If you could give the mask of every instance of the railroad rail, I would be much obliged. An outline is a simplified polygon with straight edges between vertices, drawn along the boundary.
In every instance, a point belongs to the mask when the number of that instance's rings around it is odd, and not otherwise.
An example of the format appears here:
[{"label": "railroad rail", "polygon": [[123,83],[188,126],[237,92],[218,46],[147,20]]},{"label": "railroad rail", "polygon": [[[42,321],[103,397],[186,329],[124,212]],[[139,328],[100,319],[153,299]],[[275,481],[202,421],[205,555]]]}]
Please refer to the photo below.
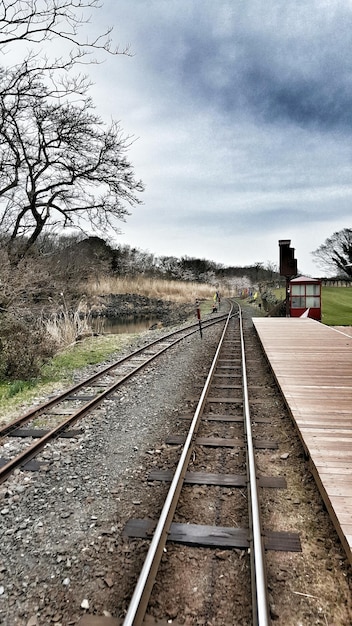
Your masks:
[{"label": "railroad rail", "polygon": [[[283,487],[285,482],[278,477],[266,477],[258,475],[255,458],[256,448],[275,447],[275,442],[257,440],[253,437],[247,381],[246,354],[241,307],[236,303],[239,313],[235,319],[230,311],[215,355],[193,416],[184,416],[191,421],[186,436],[170,436],[166,443],[183,446],[175,472],[153,472],[149,479],[171,482],[159,519],[153,523],[149,520],[130,520],[125,527],[125,536],[147,538],[152,534],[152,539],[122,626],[138,626],[143,623],[155,582],[160,573],[160,565],[165,556],[167,541],[189,545],[216,547],[224,550],[238,548],[247,551],[251,572],[250,587],[252,623],[257,626],[268,626],[271,622],[266,578],[265,549],[300,550],[299,537],[293,533],[272,533],[263,529],[258,486]],[[173,522],[185,485],[196,485],[200,484],[227,487],[247,487],[248,513],[248,528],[228,527],[219,525],[207,526],[192,524],[190,520],[183,524]],[[197,446],[221,449],[221,465],[225,473],[215,474],[190,471],[192,460],[197,457],[195,450]],[[226,473],[225,454],[239,448],[245,447],[247,476]],[[205,424],[215,424],[217,429],[221,423],[225,428],[242,428],[242,437],[223,438],[211,436],[199,437],[199,429]]]},{"label": "railroad rail", "polygon": [[[287,344],[277,328],[288,321],[259,318],[253,323],[246,308],[243,314],[226,320],[227,331],[217,328],[208,334],[204,352],[202,341],[187,341],[187,348],[175,350],[175,358],[164,359],[111,398],[103,410],[84,421],[79,441],[69,428],[70,445],[55,445],[43,455],[44,470],[31,480],[22,472],[2,488],[2,548],[7,570],[0,572],[1,619],[9,615],[8,625],[13,624],[15,605],[20,617],[35,615],[39,594],[49,597],[63,623],[78,622],[80,626],[121,625],[132,605],[131,597],[156,532],[158,521],[193,424],[188,465],[182,472],[181,485],[173,516],[167,520],[164,548],[156,555],[160,562],[147,582],[144,619],[140,601],[130,624],[201,624],[214,625],[284,623],[351,623],[350,574],[344,564],[344,556],[311,475],[303,449],[268,364],[268,349],[263,352],[254,326],[273,325],[269,348],[274,345],[284,382],[293,383],[281,355]],[[129,371],[128,361],[112,375],[77,392],[76,397],[48,410],[48,419],[59,420],[90,402],[87,397],[105,390]],[[41,581],[20,599],[21,582],[12,574],[33,561]],[[319,410],[313,435],[315,448],[317,427],[324,434],[318,445],[325,445],[329,415],[322,420],[321,381],[318,376],[319,393],[313,399]],[[308,374],[296,358],[297,335],[291,339],[295,375],[305,382]],[[37,524],[45,533],[45,554],[31,538]],[[29,424],[38,435],[47,417],[46,409]],[[311,410],[300,435],[311,436],[313,416]],[[304,549],[301,554],[298,534],[277,532],[282,528],[300,530]],[[52,618],[50,606],[41,608],[40,616],[46,624]],[[204,364],[216,350],[217,359],[208,375]],[[71,563],[61,556],[61,545],[68,556],[74,551],[79,558]],[[335,470],[340,470],[347,454],[341,449]],[[320,324],[318,350],[325,349],[325,338],[320,339]],[[71,581],[63,596],[62,580]],[[81,595],[91,582],[91,596]],[[145,357],[134,358],[134,366],[139,366]],[[246,442],[250,441],[253,457],[251,462]],[[258,495],[252,504],[248,488]],[[339,396],[342,382],[337,384],[334,398]],[[130,519],[132,512],[139,511],[140,519]],[[339,422],[348,419],[346,406]],[[222,334],[222,347],[214,347]],[[165,433],[172,423],[176,432]],[[205,376],[209,385],[207,391],[203,387]],[[251,463],[254,467],[251,480],[249,470]],[[58,579],[51,584],[53,571]],[[7,579],[9,599],[6,607]],[[195,428],[196,413],[200,420]]]},{"label": "railroad rail", "polygon": [[[24,442],[23,449],[12,458],[8,459],[0,457],[0,484],[18,467],[24,467],[31,468],[27,464],[44,448],[47,443],[57,437],[64,436],[72,436],[77,433],[68,428],[74,424],[89,413],[132,377],[165,352],[188,337],[200,331],[198,322],[162,336],[107,366],[96,373],[43,403],[34,407],[18,418],[0,427],[0,442],[3,446],[7,438],[19,438]],[[225,320],[227,316],[222,314],[202,322],[203,329]],[[28,439],[35,439],[29,446]],[[37,427],[39,420],[41,428]]]}]

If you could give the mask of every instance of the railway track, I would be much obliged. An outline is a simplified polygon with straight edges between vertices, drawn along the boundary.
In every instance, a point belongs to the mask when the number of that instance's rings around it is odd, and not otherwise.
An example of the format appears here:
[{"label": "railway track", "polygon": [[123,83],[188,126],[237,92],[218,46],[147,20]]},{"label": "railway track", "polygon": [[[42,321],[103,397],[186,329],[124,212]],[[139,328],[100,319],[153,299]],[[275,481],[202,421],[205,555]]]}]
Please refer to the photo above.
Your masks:
[{"label": "railway track", "polygon": [[[218,586],[214,581],[229,577],[228,568],[232,558],[233,579],[244,578],[245,593],[250,596],[248,622],[257,626],[267,626],[271,623],[265,554],[266,550],[300,551],[299,537],[295,533],[271,532],[263,527],[259,492],[264,488],[285,488],[285,480],[280,477],[263,476],[257,471],[256,450],[277,448],[276,441],[259,439],[253,436],[246,362],[246,350],[241,309],[237,318],[228,316],[217,350],[193,415],[183,416],[189,427],[187,433],[169,436],[166,444],[181,446],[180,458],[174,471],[152,471],[149,481],[168,481],[170,485],[159,519],[155,521],[131,519],[125,527],[125,536],[146,539],[153,536],[124,621],[124,626],[138,626],[143,623],[155,586],[158,594],[164,586],[162,570],[173,570],[172,564],[177,557],[177,545],[213,549],[205,568],[208,572],[207,579],[213,580],[212,588],[207,590],[211,598],[204,624],[225,624],[224,618],[214,612],[216,594]],[[200,485],[206,485],[210,493],[205,497],[210,511],[209,524],[198,524],[193,521],[195,495],[191,491]],[[225,491],[238,489],[233,503],[240,515],[233,527],[228,525],[230,515]],[[166,555],[170,542],[174,546],[168,566]],[[239,559],[233,558],[237,551],[241,555]],[[236,602],[232,608],[236,612]]]},{"label": "railway track", "polygon": [[[255,334],[249,312],[245,311],[242,322],[246,365],[244,374],[239,320],[235,314],[229,321],[221,349],[216,348],[222,331],[220,324],[205,332],[203,342],[195,335],[168,351],[110,396],[98,412],[86,413],[80,436],[54,441],[38,458],[44,468],[38,472],[17,472],[0,487],[0,539],[2,546],[0,564],[0,621],[5,626],[54,623],[87,625],[138,623],[143,613],[138,600],[138,616],[130,617],[141,574],[190,429],[197,413],[200,421],[191,438],[191,453],[163,548],[159,547],[159,567],[149,579],[145,603],[146,624],[167,624],[190,626],[221,626],[275,623],[296,626],[298,622],[306,624],[350,626],[352,611],[348,569],[344,566],[342,552],[305,460],[302,449]],[[257,575],[249,491],[246,412],[249,408],[261,521],[259,525],[263,562]],[[212,357],[218,351],[208,391],[203,391]],[[69,410],[82,408],[91,401],[66,400]],[[36,428],[42,430],[47,410],[33,418]],[[61,425],[63,405],[49,410],[49,414],[58,412]],[[247,380],[248,402],[242,394],[244,376]],[[92,390],[89,386],[76,393],[88,396]],[[98,395],[110,385],[96,386]],[[256,583],[260,577],[262,592]],[[127,363],[120,375],[127,373]]]},{"label": "railway track", "polygon": [[[73,431],[70,427],[92,411],[126,382],[157,358],[171,348],[200,330],[200,324],[196,323],[171,333],[166,334],[102,369],[98,372],[48,400],[44,403],[33,408],[15,420],[0,427],[0,484],[17,468],[22,467],[29,469],[36,468],[35,462],[28,466],[32,460],[45,446],[49,442],[57,437],[72,437],[80,431]],[[8,441],[15,438],[22,441],[21,451],[16,453],[9,458],[6,457],[6,452],[1,455],[1,450],[9,451]],[[226,315],[219,315],[202,323],[202,329],[206,328],[225,319]]]}]

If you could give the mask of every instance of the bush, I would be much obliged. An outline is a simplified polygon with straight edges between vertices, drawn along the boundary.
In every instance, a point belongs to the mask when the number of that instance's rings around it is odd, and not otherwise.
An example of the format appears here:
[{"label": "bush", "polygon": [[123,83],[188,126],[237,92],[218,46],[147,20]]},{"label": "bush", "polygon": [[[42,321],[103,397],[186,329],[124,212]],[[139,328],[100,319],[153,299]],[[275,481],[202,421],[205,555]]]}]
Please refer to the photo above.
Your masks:
[{"label": "bush", "polygon": [[263,304],[264,312],[268,312],[275,307],[274,306],[278,304],[279,302],[274,293],[269,289],[265,289],[267,290],[262,291],[260,295],[261,295],[261,299]]},{"label": "bush", "polygon": [[17,320],[9,315],[0,316],[0,377],[4,380],[31,380],[39,375],[42,364],[55,353],[56,346],[55,342],[46,335],[44,331],[36,328],[20,320]]}]

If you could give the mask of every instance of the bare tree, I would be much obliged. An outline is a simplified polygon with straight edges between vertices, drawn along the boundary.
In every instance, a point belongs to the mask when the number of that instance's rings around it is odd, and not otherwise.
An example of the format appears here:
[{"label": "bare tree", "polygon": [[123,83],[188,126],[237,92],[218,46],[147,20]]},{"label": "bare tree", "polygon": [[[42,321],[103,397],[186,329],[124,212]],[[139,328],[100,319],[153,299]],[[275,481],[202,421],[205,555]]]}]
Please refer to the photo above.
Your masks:
[{"label": "bare tree", "polygon": [[[36,78],[51,85],[51,92],[55,97],[75,93],[86,93],[91,81],[86,74],[72,74],[71,69],[99,62],[103,59],[99,53],[103,52],[114,55],[129,55],[129,45],[125,46],[122,50],[113,46],[111,37],[112,27],[108,27],[104,32],[95,36],[90,35],[91,10],[99,9],[103,5],[97,0],[0,0],[0,49],[2,53],[3,62],[12,61],[6,65],[6,73],[1,76],[0,93],[12,94],[26,90],[28,82]],[[60,41],[60,54],[56,55],[58,47],[52,46],[54,40]],[[17,62],[11,58],[18,58]]]},{"label": "bare tree", "polygon": [[105,32],[95,37],[80,37],[80,30],[91,22],[91,15],[86,15],[87,10],[102,8],[102,3],[98,0],[0,0],[0,46],[4,52],[9,44],[21,42],[30,42],[30,44],[39,44],[59,38],[67,41],[70,46],[75,46],[80,56],[91,53],[92,49],[101,49],[108,52],[119,53],[119,48],[112,48],[111,34],[112,27],[107,28]]},{"label": "bare tree", "polygon": [[[0,231],[8,234],[12,252],[21,250],[21,257],[47,228],[72,226],[80,229],[104,233],[111,227],[116,231],[116,219],[123,219],[128,213],[127,206],[140,202],[137,194],[144,189],[142,183],[135,180],[132,167],[125,155],[133,139],[124,137],[118,121],[105,128],[97,115],[87,94],[90,83],[89,77],[73,71],[79,66],[97,62],[93,55],[97,50],[113,54],[128,54],[128,47],[121,51],[112,48],[110,27],[101,35],[92,38],[81,36],[91,19],[86,10],[101,8],[99,0],[0,0],[0,47],[5,61],[13,57],[8,53],[21,49],[23,42],[31,47],[20,62],[7,66],[0,66],[0,166],[2,174],[0,184]],[[63,56],[48,55],[47,45],[58,38]]]},{"label": "bare tree", "polygon": [[1,230],[8,233],[11,241],[24,240],[21,255],[28,250],[42,233],[44,228],[59,226],[79,227],[84,231],[88,226],[96,232],[105,233],[111,228],[116,231],[116,219],[123,219],[128,213],[126,205],[133,205],[140,202],[137,193],[143,191],[142,183],[134,179],[133,168],[125,156],[132,140],[123,135],[118,123],[114,122],[106,129],[94,111],[91,102],[87,97],[82,104],[48,103],[43,97],[45,86],[38,84],[35,91],[20,105],[18,100],[11,110],[7,109],[5,120],[0,128],[1,143],[3,148],[0,154],[3,177],[0,186],[0,205],[3,209],[0,225]]},{"label": "bare tree", "polygon": [[352,228],[346,228],[342,230],[335,232],[331,237],[326,239],[324,243],[311,253],[315,259],[318,266],[325,270],[336,272],[341,275],[352,277]]}]

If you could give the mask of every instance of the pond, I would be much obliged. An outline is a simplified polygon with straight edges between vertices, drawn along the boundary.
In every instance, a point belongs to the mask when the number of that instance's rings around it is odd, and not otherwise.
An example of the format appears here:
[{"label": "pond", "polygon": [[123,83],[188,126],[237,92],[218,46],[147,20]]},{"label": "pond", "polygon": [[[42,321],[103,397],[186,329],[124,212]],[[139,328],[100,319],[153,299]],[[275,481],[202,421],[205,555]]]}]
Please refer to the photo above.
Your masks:
[{"label": "pond", "polygon": [[151,317],[146,318],[132,317],[108,318],[100,317],[92,319],[92,327],[93,331],[102,334],[130,334],[142,332],[149,329],[160,322],[157,318]]}]

